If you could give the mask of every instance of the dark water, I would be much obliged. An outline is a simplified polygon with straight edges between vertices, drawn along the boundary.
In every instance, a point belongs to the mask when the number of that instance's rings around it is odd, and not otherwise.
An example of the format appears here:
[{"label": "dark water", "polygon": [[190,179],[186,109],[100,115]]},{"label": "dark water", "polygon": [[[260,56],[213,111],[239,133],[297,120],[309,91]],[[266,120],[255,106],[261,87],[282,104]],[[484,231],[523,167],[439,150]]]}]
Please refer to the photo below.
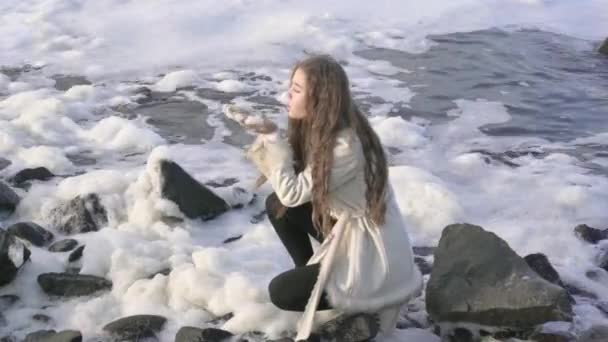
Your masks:
[{"label": "dark water", "polygon": [[608,131],[608,57],[595,52],[596,43],[536,30],[508,32],[495,29],[465,33],[457,33],[429,37],[437,44],[424,54],[411,54],[389,49],[372,49],[356,52],[360,57],[376,60],[386,60],[397,66],[414,72],[393,76],[412,85],[424,85],[413,89],[417,94],[409,104],[412,108],[401,108],[398,114],[405,117],[416,115],[438,120],[445,118],[448,110],[456,107],[453,101],[457,99],[474,100],[480,98],[503,103],[512,117],[509,123],[486,125],[482,130],[489,135],[535,136],[554,141],[566,141]]}]

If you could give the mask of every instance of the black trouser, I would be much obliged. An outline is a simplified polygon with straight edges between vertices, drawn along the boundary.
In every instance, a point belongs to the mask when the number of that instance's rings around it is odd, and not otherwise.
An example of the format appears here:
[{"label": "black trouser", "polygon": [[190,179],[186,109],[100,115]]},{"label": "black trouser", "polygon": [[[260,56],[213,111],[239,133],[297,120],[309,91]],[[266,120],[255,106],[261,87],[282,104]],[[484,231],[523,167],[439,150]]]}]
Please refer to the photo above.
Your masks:
[{"label": "black trouser", "polygon": [[[305,265],[313,254],[313,249],[309,239],[309,235],[321,243],[323,240],[322,236],[314,227],[312,221],[312,204],[309,202],[299,206],[288,208],[281,217],[277,217],[277,213],[280,203],[275,193],[271,193],[266,200],[266,208],[269,219],[282,242],[293,260],[296,267],[275,277],[269,284],[269,292],[272,303],[281,309],[291,311],[304,311],[306,305],[318,277],[320,264]],[[326,310],[331,308],[323,292],[317,310]]]}]

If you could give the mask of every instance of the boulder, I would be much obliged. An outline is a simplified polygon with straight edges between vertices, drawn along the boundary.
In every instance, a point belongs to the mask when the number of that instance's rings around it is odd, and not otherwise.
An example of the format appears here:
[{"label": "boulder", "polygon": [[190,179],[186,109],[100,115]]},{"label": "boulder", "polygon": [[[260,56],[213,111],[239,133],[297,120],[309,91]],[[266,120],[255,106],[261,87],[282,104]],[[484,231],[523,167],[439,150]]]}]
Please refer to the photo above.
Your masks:
[{"label": "boulder", "polygon": [[222,342],[227,341],[234,335],[227,331],[219,329],[213,328],[200,329],[193,327],[182,327],[177,333],[175,337],[175,342]]},{"label": "boulder", "polygon": [[0,181],[0,211],[7,211],[11,214],[15,209],[18,204],[19,204],[20,200],[19,196],[15,193],[11,187],[2,181]]},{"label": "boulder", "polygon": [[577,236],[583,240],[592,244],[597,244],[601,240],[608,238],[608,230],[602,230],[591,227],[585,224],[581,224],[575,227],[574,231]]},{"label": "boulder", "polygon": [[608,56],[608,38],[603,42],[598,50],[600,53]]},{"label": "boulder", "polygon": [[37,279],[39,284],[43,291],[49,295],[66,297],[77,296],[84,296],[92,294],[98,291],[109,290],[112,288],[112,282],[103,278],[91,275],[74,274],[64,273],[45,273],[39,275]]},{"label": "boulder", "polygon": [[156,336],[156,334],[162,330],[166,322],[166,318],[154,315],[137,315],[133,316],[125,317],[112,322],[104,326],[103,330],[115,337],[125,340],[147,338]]},{"label": "boulder", "polygon": [[160,169],[162,189],[161,190],[162,197],[170,200],[176,203],[181,211],[190,219],[199,218],[205,220],[209,220],[223,213],[229,209],[229,205],[224,200],[193,178],[175,162],[168,160],[162,160],[160,163]]},{"label": "boulder", "polygon": [[80,332],[72,330],[67,330],[59,332],[55,332],[54,330],[41,330],[36,332],[28,334],[26,337],[24,342],[82,342],[82,336]]},{"label": "boulder", "polygon": [[29,258],[31,253],[27,247],[21,242],[11,233],[0,229],[0,286],[3,286],[11,282],[16,276],[18,271]]},{"label": "boulder", "polygon": [[59,241],[52,244],[48,249],[49,251],[54,252],[64,252],[73,250],[78,244],[78,241],[74,239],[65,239],[60,241]]},{"label": "boulder", "polygon": [[97,194],[92,193],[84,196],[78,196],[66,203],[52,210],[50,216],[50,220],[55,228],[62,233],[68,235],[96,231],[108,223],[106,210],[101,203]]},{"label": "boulder", "polygon": [[7,230],[7,231],[22,239],[26,240],[36,246],[41,247],[46,245],[52,241],[54,236],[53,233],[45,229],[39,225],[33,222],[22,222],[11,225]]},{"label": "boulder", "polygon": [[47,169],[48,168],[42,167],[38,167],[36,168],[28,168],[20,171],[12,177],[9,181],[14,184],[18,186],[28,181],[33,180],[40,180],[45,181],[50,179],[56,176]]},{"label": "boulder", "polygon": [[506,242],[493,233],[485,231],[482,227],[469,224],[454,224],[446,227],[443,232],[435,256],[433,267],[426,291],[426,307],[431,318],[435,323],[454,322],[466,322],[489,326],[504,327],[527,330],[536,325],[551,321],[572,320],[572,307],[566,290],[545,280],[529,267],[525,260],[515,253]]}]

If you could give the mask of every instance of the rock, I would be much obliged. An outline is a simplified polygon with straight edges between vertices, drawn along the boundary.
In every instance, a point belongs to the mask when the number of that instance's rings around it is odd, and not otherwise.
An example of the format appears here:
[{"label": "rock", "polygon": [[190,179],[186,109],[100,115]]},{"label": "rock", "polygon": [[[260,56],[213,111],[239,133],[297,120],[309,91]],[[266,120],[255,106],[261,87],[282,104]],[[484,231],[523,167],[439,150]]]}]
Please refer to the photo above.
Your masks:
[{"label": "rock", "polygon": [[48,316],[43,314],[34,314],[32,317],[33,320],[38,321],[43,323],[47,323],[52,321],[51,317]]},{"label": "rock", "polygon": [[574,230],[576,235],[580,238],[590,243],[595,244],[601,240],[608,238],[608,230],[600,230],[583,224],[576,226]]},{"label": "rock", "polygon": [[322,325],[319,331],[320,337],[324,340],[339,342],[354,342],[367,341],[374,338],[377,334],[379,330],[379,323],[375,315],[364,313],[358,313],[360,314],[348,315],[342,315]]},{"label": "rock", "polygon": [[68,235],[96,231],[108,222],[106,210],[102,205],[97,194],[92,193],[84,196],[78,196],[66,203],[52,210],[50,218],[53,226],[62,233]]},{"label": "rock", "polygon": [[10,182],[18,186],[27,181],[33,180],[37,180],[46,181],[56,176],[50,172],[47,168],[43,167],[38,167],[36,168],[28,168],[20,171],[15,175],[9,179]]},{"label": "rock", "polygon": [[42,330],[27,335],[25,341],[26,342],[82,342],[82,336],[79,331],[69,330],[62,331],[57,333],[53,330]]},{"label": "rock", "polygon": [[167,276],[171,273],[172,269],[171,268],[167,268],[162,270],[161,270],[152,274],[147,278],[149,279],[153,279],[156,275],[161,274],[165,276]]},{"label": "rock", "polygon": [[112,282],[103,278],[91,275],[72,274],[64,273],[45,273],[39,275],[37,280],[43,291],[49,295],[60,296],[86,296],[102,290],[110,290],[112,287]]},{"label": "rock", "polygon": [[231,237],[224,240],[223,243],[226,244],[236,241],[242,238],[243,235],[236,235],[238,236]]},{"label": "rock", "polygon": [[482,325],[508,327],[523,330],[548,321],[572,320],[572,309],[566,290],[545,280],[530,268],[525,261],[512,250],[504,240],[478,226],[467,224],[454,224],[446,227],[443,231],[435,256],[433,267],[426,291],[426,308],[431,318],[435,323],[450,322],[468,322]]},{"label": "rock", "polygon": [[546,280],[556,285],[563,286],[560,278],[557,272],[550,263],[545,255],[541,253],[536,253],[527,255],[524,259],[528,265],[533,270],[539,275]]},{"label": "rock", "polygon": [[0,312],[3,312],[11,307],[18,301],[19,301],[19,297],[15,295],[3,295],[1,296],[0,297]]},{"label": "rock", "polygon": [[64,75],[55,75],[52,77],[55,81],[55,88],[61,91],[65,91],[76,85],[91,85],[92,83],[82,76]]},{"label": "rock", "polygon": [[78,244],[78,241],[74,239],[65,239],[60,241],[59,241],[52,244],[48,249],[49,251],[54,252],[64,252],[73,250]]},{"label": "rock", "polygon": [[239,182],[237,178],[225,178],[227,179],[209,181],[204,183],[206,186],[215,187],[213,188],[227,187],[235,184]]},{"label": "rock", "polygon": [[45,229],[37,224],[33,222],[22,222],[11,225],[7,230],[16,236],[20,238],[28,241],[34,245],[40,247],[44,246],[51,242],[54,237],[53,233]]},{"label": "rock", "polygon": [[433,255],[436,249],[436,247],[420,246],[414,246],[413,249],[413,253],[418,256],[429,256]]},{"label": "rock", "polygon": [[11,165],[13,163],[10,160],[0,157],[0,170],[2,170]]},{"label": "rock", "polygon": [[176,203],[181,211],[189,218],[200,218],[204,220],[209,220],[221,214],[229,209],[229,205],[221,198],[208,189],[193,178],[176,163],[168,160],[163,160],[160,164],[162,191],[161,189],[162,196]]},{"label": "rock", "polygon": [[12,233],[0,229],[0,286],[3,286],[9,283],[16,277],[18,269],[29,259],[31,252],[22,242],[18,241]]},{"label": "rock", "polygon": [[15,209],[18,204],[19,204],[20,200],[19,196],[13,191],[11,187],[2,181],[0,181],[0,211],[7,211],[11,214]]},{"label": "rock", "polygon": [[530,335],[528,339],[532,341],[539,342],[576,342],[576,337],[570,333],[564,332],[550,332],[552,333],[544,332],[536,332]]},{"label": "rock", "polygon": [[600,54],[608,55],[608,37],[603,43],[598,50]]},{"label": "rock", "polygon": [[18,342],[17,338],[11,335],[7,335],[0,338],[0,342]]},{"label": "rock", "polygon": [[104,326],[103,330],[116,337],[123,339],[137,339],[149,337],[155,337],[157,333],[162,330],[166,322],[166,318],[154,315],[135,315],[133,316],[125,317],[112,322]]},{"label": "rock", "polygon": [[564,288],[565,288],[569,295],[576,296],[587,298],[594,300],[598,299],[597,295],[588,291],[579,288],[571,284],[564,284]]},{"label": "rock", "polygon": [[175,342],[222,342],[227,340],[233,336],[233,334],[229,332],[220,329],[212,328],[201,329],[193,327],[182,327],[177,333],[175,338]]},{"label": "rock", "polygon": [[596,325],[591,327],[591,328],[581,334],[577,342],[604,342],[608,341],[608,326],[600,326]]},{"label": "rock", "polygon": [[420,270],[423,275],[430,274],[432,270],[432,267],[424,258],[416,256],[414,257],[414,261]]},{"label": "rock", "polygon": [[70,254],[68,260],[70,262],[74,262],[78,260],[82,257],[85,246],[85,245],[79,247]]}]

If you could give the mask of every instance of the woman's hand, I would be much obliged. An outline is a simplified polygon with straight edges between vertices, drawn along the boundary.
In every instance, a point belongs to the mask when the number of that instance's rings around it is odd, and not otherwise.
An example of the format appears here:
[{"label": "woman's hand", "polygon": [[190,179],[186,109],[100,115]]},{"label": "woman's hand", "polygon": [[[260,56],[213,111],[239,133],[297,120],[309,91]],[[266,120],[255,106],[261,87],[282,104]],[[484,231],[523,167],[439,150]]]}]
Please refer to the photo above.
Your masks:
[{"label": "woman's hand", "polygon": [[247,159],[251,160],[262,173],[268,178],[274,169],[286,166],[292,164],[292,152],[287,142],[276,137],[265,135],[259,135],[255,140],[251,146],[246,152]]}]

